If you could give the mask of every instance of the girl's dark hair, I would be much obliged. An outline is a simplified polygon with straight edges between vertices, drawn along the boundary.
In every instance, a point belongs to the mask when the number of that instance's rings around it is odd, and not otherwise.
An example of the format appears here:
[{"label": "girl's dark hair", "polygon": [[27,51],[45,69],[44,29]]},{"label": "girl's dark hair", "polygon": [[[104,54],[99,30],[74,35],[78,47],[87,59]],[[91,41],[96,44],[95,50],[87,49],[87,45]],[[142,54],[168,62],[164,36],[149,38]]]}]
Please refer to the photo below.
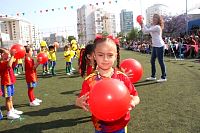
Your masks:
[{"label": "girl's dark hair", "polygon": [[82,48],[80,52],[80,57],[79,61],[78,65],[79,63],[79,68],[81,76],[84,77],[85,75],[86,70],[88,62],[88,60],[87,55],[91,55],[94,51],[94,44],[87,44],[85,48]]},{"label": "girl's dark hair", "polygon": [[55,47],[51,45],[51,46],[48,47],[49,50],[56,48]]},{"label": "girl's dark hair", "polygon": [[67,45],[64,46],[64,51],[70,47]]},{"label": "girl's dark hair", "polygon": [[[120,68],[120,47],[118,43],[120,42],[116,42],[112,39],[107,37],[103,37],[101,38],[96,38],[94,41],[94,50],[98,44],[104,42],[108,40],[112,41],[115,45],[116,43],[117,53],[117,65],[116,66],[119,70]],[[96,60],[94,64],[94,69],[96,69],[97,65]]]},{"label": "girl's dark hair", "polygon": [[29,46],[24,46],[27,54],[28,53],[29,53],[31,49],[31,47]]}]

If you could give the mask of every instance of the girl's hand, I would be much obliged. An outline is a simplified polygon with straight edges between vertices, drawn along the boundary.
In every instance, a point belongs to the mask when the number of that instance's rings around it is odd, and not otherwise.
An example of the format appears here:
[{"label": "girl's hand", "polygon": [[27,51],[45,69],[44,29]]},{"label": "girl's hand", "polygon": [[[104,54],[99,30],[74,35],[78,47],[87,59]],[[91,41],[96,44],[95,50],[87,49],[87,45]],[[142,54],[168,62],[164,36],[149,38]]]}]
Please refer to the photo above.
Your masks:
[{"label": "girl's hand", "polygon": [[76,101],[76,105],[80,107],[86,111],[89,111],[88,106],[87,100],[89,97],[89,92],[84,95],[82,95],[82,96],[77,98]]},{"label": "girl's hand", "polygon": [[133,96],[131,94],[130,106],[128,110],[131,111],[134,107],[135,109],[135,104]]},{"label": "girl's hand", "polygon": [[139,104],[140,100],[138,96],[132,96],[131,94],[131,98],[129,110],[130,111],[134,108],[135,108],[136,105]]},{"label": "girl's hand", "polygon": [[127,71],[126,72],[127,68],[123,69],[122,67],[121,70],[121,71],[126,74],[129,78],[132,78],[133,77],[133,73],[132,70]]}]

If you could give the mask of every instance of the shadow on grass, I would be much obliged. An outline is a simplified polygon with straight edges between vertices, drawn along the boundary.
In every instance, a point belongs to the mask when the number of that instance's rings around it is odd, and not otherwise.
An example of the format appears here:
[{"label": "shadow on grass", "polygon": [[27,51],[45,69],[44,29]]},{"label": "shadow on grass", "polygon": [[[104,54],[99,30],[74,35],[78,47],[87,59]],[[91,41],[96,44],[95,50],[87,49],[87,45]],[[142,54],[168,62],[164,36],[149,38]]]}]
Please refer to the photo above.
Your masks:
[{"label": "shadow on grass", "polygon": [[147,80],[147,83],[138,84],[134,84],[135,87],[144,86],[153,84],[157,84],[158,82],[153,81],[155,82],[148,82]]},{"label": "shadow on grass", "polygon": [[64,74],[67,76],[59,76],[58,79],[69,78],[76,78],[81,76],[78,74],[68,75]]},{"label": "shadow on grass", "polygon": [[141,83],[152,82],[149,80],[144,80],[134,83],[134,85],[137,84]]},{"label": "shadow on grass", "polygon": [[78,107],[74,105],[66,105],[68,106],[58,107],[52,107],[44,109],[37,111],[28,112],[24,113],[24,115],[33,116],[47,116],[51,113],[59,112],[63,112],[68,111],[74,109],[78,109]]},{"label": "shadow on grass", "polygon": [[[28,104],[14,104],[14,108],[16,109],[23,107],[28,107],[30,105]],[[5,106],[1,106],[1,110],[6,110],[6,107]],[[19,110],[20,110],[21,109],[19,109]]]},{"label": "shadow on grass", "polygon": [[[85,116],[87,117],[83,117],[72,119],[61,119],[49,122],[41,123],[36,123],[25,125],[15,129],[13,129],[2,131],[5,133],[23,133],[27,132],[28,133],[28,132],[35,133],[41,133],[45,130],[54,129],[56,130],[56,128],[69,127],[75,126],[79,124],[84,123],[91,121],[91,117],[89,116]],[[84,129],[79,129],[82,130]]]},{"label": "shadow on grass", "polygon": [[60,94],[66,95],[70,94],[74,94],[76,92],[81,90],[70,90],[72,91],[61,92]]},{"label": "shadow on grass", "polygon": [[17,75],[16,79],[19,80],[25,80],[25,79],[24,75],[22,78],[22,76],[18,77]]}]

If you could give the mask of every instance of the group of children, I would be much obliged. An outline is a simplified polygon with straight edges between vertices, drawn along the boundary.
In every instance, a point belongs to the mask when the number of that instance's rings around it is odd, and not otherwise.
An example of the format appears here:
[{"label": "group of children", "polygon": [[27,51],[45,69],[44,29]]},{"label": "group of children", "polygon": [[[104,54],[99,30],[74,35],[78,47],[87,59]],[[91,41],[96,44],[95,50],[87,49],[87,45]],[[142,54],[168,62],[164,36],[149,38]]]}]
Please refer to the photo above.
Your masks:
[{"label": "group of children", "polygon": [[[70,45],[72,46],[66,45],[64,48],[64,56],[66,63],[66,74],[71,76],[72,60],[76,54],[79,58],[78,62],[80,75],[85,78],[82,85],[82,88],[79,95],[76,100],[76,105],[89,112],[89,106],[87,102],[89,93],[93,85],[100,80],[107,78],[112,78],[117,79],[121,81],[125,84],[129,91],[131,95],[130,107],[126,114],[119,119],[120,120],[110,121],[111,122],[100,120],[93,115],[92,114],[92,119],[95,129],[95,133],[105,133],[109,132],[118,133],[126,133],[128,123],[130,119],[130,111],[138,104],[140,100],[137,92],[134,86],[131,82],[127,75],[121,71],[119,66],[120,60],[120,50],[118,42],[113,37],[109,36],[100,36],[95,39],[93,44],[89,44],[84,48],[80,50],[74,45]],[[30,47],[26,47],[25,68],[25,72],[28,89],[28,94],[30,102],[30,105],[38,105],[42,101],[36,98],[33,93],[33,89],[37,84],[37,76],[36,69],[38,66],[40,61],[38,60],[35,64],[32,55],[32,51]],[[1,84],[3,95],[6,99],[6,106],[8,111],[7,118],[10,119],[18,118],[19,114],[24,112],[17,111],[13,108],[12,97],[14,93],[14,86],[15,80],[10,80],[9,79],[10,83],[4,82],[5,78],[3,78]],[[5,69],[1,69],[1,77],[9,74],[13,74],[8,78],[14,77],[13,72],[9,73],[14,69],[11,69],[13,64],[14,55],[11,51],[11,58],[5,58],[5,52],[3,49],[0,67],[1,68],[3,64]],[[41,52],[47,52],[51,58],[50,62],[52,75],[55,75],[56,55],[56,51],[54,47],[49,47],[49,51],[45,50],[41,45]],[[48,67],[48,63],[43,65],[43,72],[48,72],[46,67]],[[9,117],[11,113],[15,114],[15,116]],[[117,60],[116,67],[114,65]],[[8,51],[6,55],[9,55]],[[5,87],[8,91],[5,91]],[[103,89],[102,87],[98,89]]]},{"label": "group of children", "polygon": [[[5,104],[7,112],[7,119],[18,119],[23,112],[18,110],[14,109],[13,104],[13,97],[15,92],[15,88],[14,85],[16,81],[16,79],[14,73],[15,68],[18,63],[18,59],[15,59],[15,51],[8,51],[7,49],[1,48],[0,49],[0,68],[1,86],[0,95],[1,95],[6,98],[4,99],[6,100]],[[39,59],[36,64],[35,62],[34,64],[34,60],[32,56],[33,52],[31,47],[27,46],[25,48],[26,52],[25,59],[24,58],[25,70],[25,74],[26,82],[28,90],[28,97],[30,102],[29,105],[32,106],[39,106],[42,101],[34,96],[34,89],[37,85],[37,77],[36,68],[37,68],[39,64]]]},{"label": "group of children", "polygon": [[[0,96],[1,96],[5,97],[6,101],[7,117],[9,119],[15,119],[20,118],[20,115],[24,113],[13,108],[13,97],[15,90],[14,85],[16,81],[15,75],[16,77],[19,73],[19,67],[21,67],[22,68],[22,72],[24,72],[24,68],[25,66],[25,77],[28,90],[29,105],[32,106],[39,106],[42,102],[43,101],[35,97],[34,93],[34,89],[37,85],[37,73],[36,68],[39,66],[40,58],[37,59],[37,62],[34,62],[33,52],[33,48],[29,46],[25,46],[26,54],[24,60],[24,67],[23,67],[23,63],[22,59],[17,59],[13,56],[15,56],[15,51],[10,51],[6,49],[2,48],[0,48],[0,71],[1,85]],[[44,52],[48,55],[48,59],[49,59],[46,63],[42,65],[43,71],[43,75],[48,74],[50,74],[49,69],[53,76],[57,74],[55,73],[56,59],[56,47],[54,46],[49,46],[47,50],[47,45],[43,43],[42,45],[41,43],[41,51],[39,52]],[[72,74],[72,64],[71,62],[76,53],[75,54],[75,50],[77,50],[77,47],[75,46],[67,48],[68,46],[69,45],[65,46],[64,56],[66,63],[66,72],[68,75]],[[3,117],[1,110],[0,111],[0,119],[4,118]]]}]

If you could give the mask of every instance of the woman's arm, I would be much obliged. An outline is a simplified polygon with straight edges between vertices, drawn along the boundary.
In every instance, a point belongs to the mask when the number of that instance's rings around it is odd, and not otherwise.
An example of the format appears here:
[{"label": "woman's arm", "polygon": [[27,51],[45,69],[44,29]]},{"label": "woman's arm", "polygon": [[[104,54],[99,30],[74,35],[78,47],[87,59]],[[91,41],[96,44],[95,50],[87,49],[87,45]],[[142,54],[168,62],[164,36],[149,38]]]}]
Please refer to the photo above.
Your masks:
[{"label": "woman's arm", "polygon": [[147,33],[154,32],[160,32],[161,29],[160,28],[158,25],[154,26],[152,26],[149,28],[148,29],[145,25],[144,27],[144,24],[141,25],[142,29],[143,32],[149,34]]}]

